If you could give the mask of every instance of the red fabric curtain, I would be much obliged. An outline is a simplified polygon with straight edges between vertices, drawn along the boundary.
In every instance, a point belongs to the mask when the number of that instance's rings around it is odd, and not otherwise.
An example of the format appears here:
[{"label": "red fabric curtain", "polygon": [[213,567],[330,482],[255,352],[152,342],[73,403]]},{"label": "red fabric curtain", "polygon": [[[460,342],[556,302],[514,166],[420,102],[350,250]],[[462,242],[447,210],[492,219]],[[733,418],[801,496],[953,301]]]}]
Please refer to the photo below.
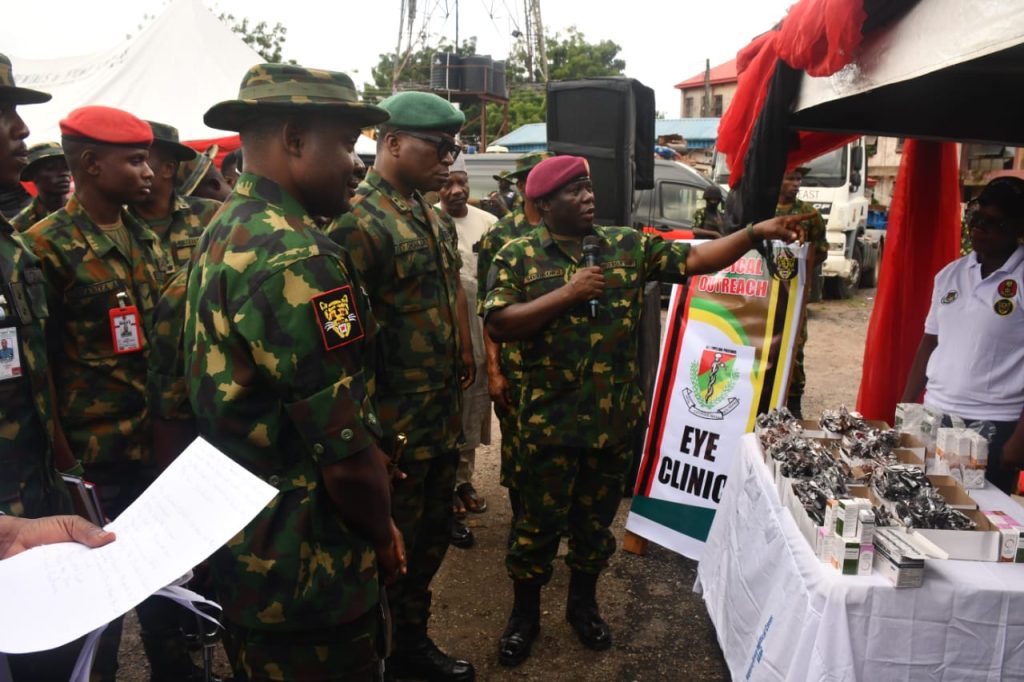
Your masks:
[{"label": "red fabric curtain", "polygon": [[219,170],[224,156],[240,147],[240,138],[238,134],[233,134],[225,137],[196,140],[183,141],[183,143],[201,153],[205,151],[214,144],[218,144],[219,150],[213,162]]},{"label": "red fabric curtain", "polygon": [[886,233],[883,264],[877,291],[878,295],[868,329],[857,408],[866,418],[892,421],[923,332],[923,325],[929,308],[934,277],[939,270],[959,256],[960,230],[960,206],[958,160],[955,143],[907,140],[904,147]]},{"label": "red fabric curtain", "polygon": [[[735,187],[743,175],[743,162],[750,144],[753,129],[768,91],[777,60],[781,59],[792,68],[803,70],[813,76],[828,76],[850,63],[863,38],[862,29],[866,16],[863,0],[801,0],[791,7],[781,27],[757,37],[737,54],[738,85],[733,98],[719,125],[717,148],[725,153],[730,170],[729,185]],[[810,156],[790,156],[789,167],[844,144],[837,135],[808,133],[800,141],[808,147],[822,150]],[[820,135],[823,139],[814,141]]]}]

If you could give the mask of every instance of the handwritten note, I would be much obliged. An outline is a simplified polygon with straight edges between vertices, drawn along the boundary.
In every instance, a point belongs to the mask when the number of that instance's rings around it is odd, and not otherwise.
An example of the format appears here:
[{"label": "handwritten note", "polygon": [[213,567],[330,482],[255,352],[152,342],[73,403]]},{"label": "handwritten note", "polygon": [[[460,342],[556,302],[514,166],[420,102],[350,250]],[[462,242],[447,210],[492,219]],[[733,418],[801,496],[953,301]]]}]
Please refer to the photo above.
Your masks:
[{"label": "handwritten note", "polygon": [[139,499],[106,528],[118,534],[115,543],[93,550],[70,542],[36,548],[0,562],[0,652],[24,653],[51,649],[71,641],[120,616],[200,563],[247,525],[278,492],[199,437],[182,453]]}]

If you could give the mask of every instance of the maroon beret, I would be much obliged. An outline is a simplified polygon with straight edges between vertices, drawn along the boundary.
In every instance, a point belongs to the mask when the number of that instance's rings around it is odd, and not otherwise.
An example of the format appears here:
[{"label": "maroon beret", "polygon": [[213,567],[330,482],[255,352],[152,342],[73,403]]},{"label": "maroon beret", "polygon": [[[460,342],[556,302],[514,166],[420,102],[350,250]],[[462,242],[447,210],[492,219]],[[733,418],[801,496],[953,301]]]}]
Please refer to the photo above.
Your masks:
[{"label": "maroon beret", "polygon": [[111,145],[139,147],[149,147],[153,140],[153,133],[149,124],[126,111],[104,106],[85,106],[74,110],[59,123],[62,137]]},{"label": "maroon beret", "polygon": [[528,175],[526,185],[526,196],[531,199],[537,199],[548,196],[572,181],[582,177],[589,177],[590,173],[588,161],[584,158],[576,156],[556,156],[545,159],[534,167]]}]

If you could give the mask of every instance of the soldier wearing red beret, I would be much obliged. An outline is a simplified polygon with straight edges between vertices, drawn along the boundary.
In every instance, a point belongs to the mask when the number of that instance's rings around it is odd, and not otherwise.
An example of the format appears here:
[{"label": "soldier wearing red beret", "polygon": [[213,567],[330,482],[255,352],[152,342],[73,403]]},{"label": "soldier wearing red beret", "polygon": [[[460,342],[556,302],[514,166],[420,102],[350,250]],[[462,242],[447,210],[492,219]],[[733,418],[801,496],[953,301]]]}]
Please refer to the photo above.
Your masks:
[{"label": "soldier wearing red beret", "polygon": [[[527,658],[540,627],[540,590],[549,580],[561,536],[568,530],[569,550],[566,560],[571,572],[566,618],[584,646],[597,651],[611,647],[611,630],[600,615],[596,599],[596,582],[616,546],[609,527],[619,506],[634,430],[644,411],[637,361],[638,328],[645,282],[654,281],[683,282],[688,275],[714,272],[732,264],[761,239],[792,241],[803,235],[797,224],[809,216],[785,216],[748,226],[746,230],[696,247],[652,237],[631,228],[594,225],[594,194],[586,159],[564,155],[544,160],[531,171],[526,184],[526,197],[535,201],[544,220],[524,237],[505,244],[494,260],[487,278],[488,291],[483,306],[487,331],[496,342],[518,341],[523,362],[517,413],[523,470],[518,479],[522,508],[505,563],[514,585],[515,600],[509,623],[499,642],[499,661],[514,667]],[[588,266],[585,254],[593,255],[600,266]]]},{"label": "soldier wearing red beret", "polygon": [[[148,124],[127,112],[109,107],[89,106],[73,110],[60,124],[65,155],[75,182],[75,191],[64,207],[24,232],[26,242],[40,260],[48,288],[51,321],[48,336],[60,420],[73,453],[83,463],[89,480],[97,484],[106,515],[116,518],[159,474],[151,459],[152,442],[151,421],[146,396],[147,362],[152,335],[151,314],[163,283],[174,267],[151,230],[131,216],[122,206],[142,201],[151,191],[153,173],[146,161],[154,135]],[[152,597],[138,607],[143,643],[152,668],[152,680],[184,680],[192,674],[193,666],[178,632],[176,606],[166,600]],[[120,620],[106,629],[94,667],[101,680],[115,679]]]}]

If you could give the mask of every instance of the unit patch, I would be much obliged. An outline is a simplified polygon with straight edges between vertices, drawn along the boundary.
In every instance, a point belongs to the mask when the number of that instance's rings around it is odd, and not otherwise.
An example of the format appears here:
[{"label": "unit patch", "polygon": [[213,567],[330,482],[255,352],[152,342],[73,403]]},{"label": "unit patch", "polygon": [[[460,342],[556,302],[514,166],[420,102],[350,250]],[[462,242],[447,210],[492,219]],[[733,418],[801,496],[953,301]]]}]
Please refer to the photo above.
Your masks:
[{"label": "unit patch", "polygon": [[958,296],[958,292],[955,290],[951,290],[945,294],[940,301],[941,304],[949,304],[957,300]]},{"label": "unit patch", "polygon": [[357,312],[354,296],[351,287],[346,285],[312,297],[311,301],[326,350],[330,351],[362,338],[364,334],[362,324]]},{"label": "unit patch", "polygon": [[1012,313],[1014,308],[1013,302],[1008,299],[1004,298],[996,301],[994,305],[994,309],[997,314],[1001,316],[1006,316]]},{"label": "unit patch", "polygon": [[1018,289],[1018,285],[1016,281],[1012,279],[1006,279],[1000,283],[997,290],[1000,296],[1007,298],[1011,298],[1015,296]]}]

